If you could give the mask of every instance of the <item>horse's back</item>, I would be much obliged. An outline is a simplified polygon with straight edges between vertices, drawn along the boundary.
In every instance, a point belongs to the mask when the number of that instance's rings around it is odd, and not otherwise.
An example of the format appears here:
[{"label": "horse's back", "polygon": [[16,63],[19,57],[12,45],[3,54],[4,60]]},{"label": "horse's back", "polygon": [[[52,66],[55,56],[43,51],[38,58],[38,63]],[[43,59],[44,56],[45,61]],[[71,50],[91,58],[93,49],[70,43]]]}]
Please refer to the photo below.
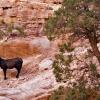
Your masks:
[{"label": "horse's back", "polygon": [[7,65],[9,69],[11,69],[18,66],[22,66],[23,60],[21,58],[17,57],[18,58],[9,59],[5,60]]}]

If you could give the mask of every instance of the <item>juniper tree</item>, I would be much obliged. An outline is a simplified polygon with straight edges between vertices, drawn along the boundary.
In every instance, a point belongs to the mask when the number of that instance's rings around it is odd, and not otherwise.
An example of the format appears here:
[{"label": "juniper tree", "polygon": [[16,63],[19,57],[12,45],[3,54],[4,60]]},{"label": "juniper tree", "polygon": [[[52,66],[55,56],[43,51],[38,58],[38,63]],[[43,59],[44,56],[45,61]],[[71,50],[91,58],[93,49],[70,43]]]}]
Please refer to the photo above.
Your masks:
[{"label": "juniper tree", "polygon": [[[57,11],[55,12],[53,17],[49,18],[45,26],[45,32],[49,39],[52,39],[62,35],[63,34],[71,33],[71,36],[74,37],[84,38],[88,39],[92,49],[93,53],[97,58],[100,65],[100,52],[97,45],[100,41],[99,42],[100,34],[100,1],[98,0],[64,0],[62,3],[62,7]],[[62,100],[90,100],[91,97],[94,100],[99,100],[100,98],[97,91],[99,90],[100,90],[100,82],[98,81],[100,78],[100,74],[98,74],[97,69],[97,67],[91,62],[89,66],[85,61],[85,65],[83,68],[86,72],[84,70],[84,72],[78,81],[77,81],[79,85],[75,85],[74,83],[71,83],[73,87],[74,88],[67,88],[67,91],[62,92],[61,93],[62,89],[58,89],[58,91],[55,91],[51,97],[50,100],[57,100],[62,98]],[[70,43],[66,44],[66,43],[64,44],[59,46],[59,51],[61,52],[55,56],[55,60],[53,64],[54,71],[53,69],[53,71],[57,81],[59,82],[63,82],[70,81],[70,80],[72,76],[72,71],[75,71],[70,69],[70,64],[73,60],[73,56],[69,55],[67,59],[63,55],[65,51],[70,52],[75,48],[72,48]],[[86,88],[88,79],[85,78],[85,76],[87,72],[88,69],[89,73],[89,76],[91,80],[91,82],[94,87],[95,88]],[[81,68],[80,70],[82,70]],[[95,83],[96,81],[96,85]],[[98,87],[98,90],[97,89]]]},{"label": "juniper tree", "polygon": [[55,12],[54,16],[48,20],[47,24],[45,26],[46,30],[44,31],[46,31],[46,35],[51,39],[64,33],[65,34],[67,34],[67,31],[73,32],[73,35],[78,37],[81,38],[81,37],[86,38],[88,39],[91,46],[92,50],[94,54],[97,58],[100,65],[100,52],[97,45],[100,41],[99,42],[100,34],[100,0],[65,0],[62,2],[62,6],[63,7],[59,8],[59,10]]}]

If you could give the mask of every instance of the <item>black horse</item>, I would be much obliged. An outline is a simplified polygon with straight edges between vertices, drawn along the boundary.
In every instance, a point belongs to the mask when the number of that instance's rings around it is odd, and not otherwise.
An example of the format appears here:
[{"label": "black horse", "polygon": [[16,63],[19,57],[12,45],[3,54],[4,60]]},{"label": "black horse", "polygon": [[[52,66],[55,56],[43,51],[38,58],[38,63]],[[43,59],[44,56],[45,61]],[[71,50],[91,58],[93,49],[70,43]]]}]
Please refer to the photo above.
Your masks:
[{"label": "black horse", "polygon": [[21,70],[23,62],[23,60],[22,59],[18,57],[19,58],[8,59],[4,59],[0,58],[0,66],[2,70],[3,68],[4,76],[5,81],[7,78],[6,77],[6,73],[7,69],[17,68],[15,69],[17,69],[17,73],[16,78],[19,78],[19,74]]}]

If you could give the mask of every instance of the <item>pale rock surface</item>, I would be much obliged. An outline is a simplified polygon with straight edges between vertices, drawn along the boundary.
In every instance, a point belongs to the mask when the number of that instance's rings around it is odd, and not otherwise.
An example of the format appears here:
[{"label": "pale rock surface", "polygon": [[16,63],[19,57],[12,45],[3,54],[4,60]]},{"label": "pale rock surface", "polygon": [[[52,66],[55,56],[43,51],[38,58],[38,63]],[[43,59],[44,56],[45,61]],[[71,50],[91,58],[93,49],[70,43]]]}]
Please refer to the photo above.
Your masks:
[{"label": "pale rock surface", "polygon": [[0,100],[12,100],[3,96],[0,96]]},{"label": "pale rock surface", "polygon": [[45,37],[39,37],[35,38],[35,39],[31,41],[30,45],[37,46],[35,47],[40,47],[45,49],[49,49],[50,47],[50,41]]},{"label": "pale rock surface", "polygon": [[51,59],[47,58],[43,60],[39,63],[39,70],[43,71],[41,70],[47,70],[52,68],[53,61]]},{"label": "pale rock surface", "polygon": [[22,84],[22,85],[17,86],[16,88],[11,88],[13,89],[9,88],[0,88],[0,95],[5,95],[5,97],[6,97],[18,100],[28,100],[27,98],[31,97],[35,98],[35,96],[40,95],[46,93],[48,93],[48,90],[53,88],[53,87],[57,85],[56,80],[55,82],[55,78],[53,74],[52,70],[49,70],[49,71],[42,73],[38,75],[31,80],[27,82]]}]

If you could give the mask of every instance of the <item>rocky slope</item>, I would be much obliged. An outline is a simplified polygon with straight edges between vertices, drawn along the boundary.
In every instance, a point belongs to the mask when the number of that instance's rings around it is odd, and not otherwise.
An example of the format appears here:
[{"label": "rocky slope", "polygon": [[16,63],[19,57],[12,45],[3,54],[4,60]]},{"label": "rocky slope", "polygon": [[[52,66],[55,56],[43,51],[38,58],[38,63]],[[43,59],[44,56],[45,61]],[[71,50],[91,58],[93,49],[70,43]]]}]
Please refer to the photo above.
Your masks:
[{"label": "rocky slope", "polygon": [[[58,88],[59,85],[63,85],[65,84],[60,84],[56,82],[53,72],[52,65],[54,58],[54,56],[57,52],[58,54],[57,44],[62,42],[60,41],[62,40],[56,40],[51,42],[44,36],[40,37],[28,38],[20,38],[10,39],[4,42],[3,40],[0,44],[1,47],[4,46],[4,47],[0,49],[0,51],[3,51],[6,46],[3,45],[6,45],[9,53],[8,54],[6,50],[6,56],[5,53],[0,53],[2,54],[1,56],[5,58],[10,58],[17,57],[17,55],[23,58],[24,64],[23,62],[23,67],[21,71],[19,79],[16,79],[15,77],[16,71],[15,69],[9,70],[8,69],[7,74],[8,80],[3,80],[3,74],[1,68],[0,71],[0,100],[48,100],[49,97],[51,93],[54,89]],[[91,61],[97,65],[98,71],[99,73],[100,71],[99,65],[96,58],[97,57],[85,58],[88,53],[88,49],[90,49],[90,47],[88,41],[83,42],[83,40],[79,40],[79,41],[74,43],[73,46],[75,47],[74,51],[70,53],[66,52],[64,54],[66,57],[71,54],[72,55],[74,55],[78,58],[74,60],[73,61],[70,65],[72,70],[76,70],[72,73],[74,77],[72,77],[70,81],[67,82],[76,82],[77,79],[80,78],[83,72],[83,70],[79,70],[84,67],[84,62],[85,60],[88,64]],[[13,47],[13,46],[17,49],[12,49]],[[24,51],[24,49],[27,50],[29,51]],[[20,49],[18,51],[18,48],[22,48]],[[25,52],[29,52],[30,53],[25,53]],[[88,76],[88,72],[86,75]],[[90,81],[89,84],[90,86]],[[14,46],[13,44],[14,42]],[[28,48],[27,46],[28,44]],[[98,45],[99,47],[99,44]],[[12,52],[9,52],[10,51]]]},{"label": "rocky slope", "polygon": [[[16,70],[14,69],[8,70],[7,73],[8,80],[3,80],[3,76],[2,69],[0,69],[0,100],[20,100],[43,100],[39,98],[46,98],[44,100],[47,100],[48,96],[49,96],[51,91],[57,84],[55,80],[55,78],[52,71],[52,65],[54,53],[57,51],[50,45],[52,45],[49,40],[45,37],[35,37],[33,38],[21,38],[11,39],[5,42],[2,42],[0,45],[0,49],[1,53],[0,56],[7,59],[7,58],[11,58],[19,56],[23,58],[24,64],[23,62],[23,67],[20,74],[20,78],[18,79],[15,78],[16,72]],[[4,52],[6,53],[2,53],[2,51]],[[25,49],[26,51],[23,50]],[[4,48],[1,48],[2,47]],[[19,48],[21,49],[18,49]],[[4,51],[5,50],[7,51]]]},{"label": "rocky slope", "polygon": [[[61,41],[60,39],[54,40],[56,41],[50,42],[45,36],[37,37],[33,37],[34,34],[40,33],[42,34],[43,27],[48,17],[53,15],[53,11],[58,9],[61,5],[61,0],[1,0],[0,3],[0,29],[5,33],[10,33],[12,27],[12,33],[18,33],[18,32],[17,28],[21,29],[25,28],[24,29],[25,34],[30,35],[25,38],[19,37],[8,38],[8,40],[5,36],[0,42],[0,57],[2,57],[6,59],[9,58],[18,57],[22,57],[23,61],[24,61],[22,69],[20,75],[19,79],[15,78],[16,73],[16,69],[8,70],[7,73],[8,80],[3,80],[3,74],[1,68],[0,71],[0,100],[48,100],[50,93],[60,85],[55,80],[55,78],[52,70],[52,65],[54,58],[54,54],[58,53],[57,44],[62,42]],[[75,55],[80,59],[84,61],[86,61],[85,60],[89,62],[91,60],[98,65],[98,63],[95,57],[91,59],[84,59],[87,54],[88,50],[90,47],[88,41],[83,42],[83,40],[79,40],[79,41],[74,43],[73,45],[75,49],[71,54]],[[78,68],[80,69],[83,65],[84,67],[83,63],[80,63],[76,60],[74,60],[71,65],[72,69],[76,69]],[[82,72],[79,71],[74,73],[73,72],[74,76],[80,76]],[[64,55],[66,56],[70,54],[66,52]],[[99,73],[100,72],[100,68],[98,68]],[[72,79],[71,81],[76,81]],[[14,25],[13,26],[13,27],[10,26]]]}]

